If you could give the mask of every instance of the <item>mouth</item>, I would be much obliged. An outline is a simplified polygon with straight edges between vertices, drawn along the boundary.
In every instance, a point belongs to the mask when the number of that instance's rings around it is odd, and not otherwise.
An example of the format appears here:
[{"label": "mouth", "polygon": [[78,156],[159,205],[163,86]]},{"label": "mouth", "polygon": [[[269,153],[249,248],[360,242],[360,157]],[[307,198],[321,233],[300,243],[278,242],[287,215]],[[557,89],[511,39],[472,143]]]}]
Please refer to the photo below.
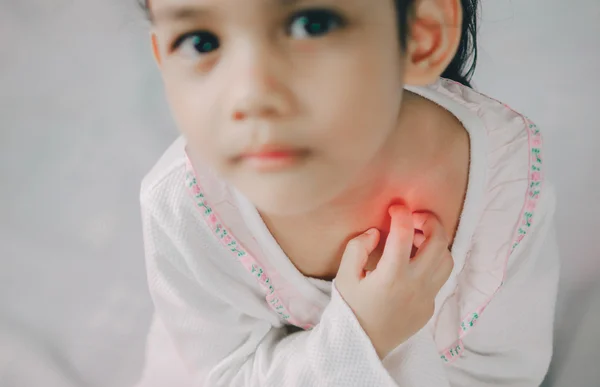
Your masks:
[{"label": "mouth", "polygon": [[269,147],[263,147],[256,150],[250,151],[243,154],[238,158],[239,162],[252,169],[262,172],[271,172],[284,170],[296,166],[304,160],[310,153],[306,150],[302,150],[290,148],[278,147],[271,146]]}]

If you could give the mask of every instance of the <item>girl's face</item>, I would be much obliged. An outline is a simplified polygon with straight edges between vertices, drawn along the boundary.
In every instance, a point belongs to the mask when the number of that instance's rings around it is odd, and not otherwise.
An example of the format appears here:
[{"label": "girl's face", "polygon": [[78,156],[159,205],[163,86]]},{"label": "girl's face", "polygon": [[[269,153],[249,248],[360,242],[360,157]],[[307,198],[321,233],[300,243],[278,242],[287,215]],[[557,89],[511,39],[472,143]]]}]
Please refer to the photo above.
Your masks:
[{"label": "girl's face", "polygon": [[[307,213],[335,199],[377,164],[387,140],[396,129],[403,88],[403,70],[394,0],[153,0],[151,6],[155,26],[153,38],[156,57],[159,61],[169,102],[176,121],[188,141],[188,151],[200,161],[209,165],[252,201],[264,214],[289,215]],[[248,155],[263,152],[254,158]],[[272,153],[273,149],[287,152]]]}]

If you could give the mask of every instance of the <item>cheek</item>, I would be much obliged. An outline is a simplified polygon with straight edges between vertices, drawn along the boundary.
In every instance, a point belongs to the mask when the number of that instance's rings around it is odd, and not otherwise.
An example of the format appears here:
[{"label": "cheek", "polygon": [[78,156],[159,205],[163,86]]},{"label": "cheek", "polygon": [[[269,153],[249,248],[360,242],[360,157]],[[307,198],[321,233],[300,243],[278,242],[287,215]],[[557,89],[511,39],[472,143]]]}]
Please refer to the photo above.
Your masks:
[{"label": "cheek", "polygon": [[[306,82],[302,92],[305,98],[312,101],[312,108],[319,112],[326,130],[334,130],[333,136],[338,136],[337,131],[355,131],[351,128],[359,127],[372,132],[380,130],[385,131],[391,120],[397,117],[402,88],[401,74],[402,70],[399,59],[394,55],[398,51],[390,53],[383,46],[392,48],[392,44],[388,44],[372,47],[365,43],[362,48],[358,47],[338,52],[312,68],[313,73],[311,77],[316,83]],[[309,83],[313,88],[309,89]]]},{"label": "cheek", "polygon": [[390,77],[385,81],[378,80],[378,76],[356,77],[354,72],[351,68],[347,73],[337,74],[338,80],[335,86],[324,88],[314,101],[314,107],[316,123],[314,127],[320,129],[314,136],[323,144],[328,144],[331,150],[341,155],[348,153],[350,157],[357,158],[357,152],[362,152],[365,157],[372,157],[368,153],[376,152],[388,136],[396,123],[400,105],[401,84],[390,86]]},{"label": "cheek", "polygon": [[188,141],[190,147],[197,151],[207,161],[213,160],[218,156],[216,152],[218,138],[211,133],[211,128],[215,128],[214,122],[214,110],[209,101],[214,100],[206,97],[207,91],[194,85],[193,81],[187,82],[165,82],[165,88],[172,114],[178,128]]}]

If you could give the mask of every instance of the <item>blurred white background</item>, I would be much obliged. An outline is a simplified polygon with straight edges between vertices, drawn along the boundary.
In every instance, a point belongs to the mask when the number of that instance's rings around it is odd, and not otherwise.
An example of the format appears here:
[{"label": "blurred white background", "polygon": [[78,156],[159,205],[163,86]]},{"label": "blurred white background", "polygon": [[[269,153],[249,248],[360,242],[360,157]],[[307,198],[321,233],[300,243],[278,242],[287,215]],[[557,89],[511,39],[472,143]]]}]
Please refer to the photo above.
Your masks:
[{"label": "blurred white background", "polygon": [[[145,340],[153,311],[146,287],[138,204],[138,183],[177,134],[164,99],[160,78],[151,58],[147,27],[135,0],[0,0],[0,387],[116,387],[133,385],[142,372]],[[597,233],[600,229],[600,121],[598,117],[600,81],[600,0],[487,0],[483,2],[479,65],[475,79],[477,89],[505,102],[533,119],[543,129],[546,140],[546,162],[559,193],[558,224],[563,266],[556,330],[556,351],[546,386],[598,387],[600,378],[600,245]]]}]

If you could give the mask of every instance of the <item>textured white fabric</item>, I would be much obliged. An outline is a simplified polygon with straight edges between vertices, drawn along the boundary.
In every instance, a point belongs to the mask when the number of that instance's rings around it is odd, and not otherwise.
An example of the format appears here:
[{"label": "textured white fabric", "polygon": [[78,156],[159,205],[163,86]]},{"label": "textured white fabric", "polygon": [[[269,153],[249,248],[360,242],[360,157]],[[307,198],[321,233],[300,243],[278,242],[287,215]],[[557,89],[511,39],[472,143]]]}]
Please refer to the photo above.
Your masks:
[{"label": "textured white fabric", "polygon": [[[467,197],[452,255],[458,262],[450,280],[436,300],[436,313],[430,324],[381,361],[351,310],[345,303],[332,283],[303,277],[280,250],[248,202],[233,188],[215,178],[209,179],[210,172],[194,165],[216,209],[231,231],[252,251],[263,254],[271,272],[276,271],[298,294],[288,294],[292,313],[317,321],[312,331],[292,329],[267,305],[264,292],[255,279],[216,238],[184,185],[186,171],[185,140],[181,138],[170,148],[144,180],[140,191],[149,285],[158,316],[190,373],[193,386],[393,386],[406,387],[481,386],[532,387],[540,384],[546,372],[552,351],[552,334],[558,274],[558,250],[555,243],[553,220],[555,201],[552,186],[545,180],[542,195],[535,208],[535,220],[517,249],[508,259],[512,238],[519,226],[528,188],[530,150],[525,121],[506,107],[478,93],[442,83],[415,91],[452,111],[465,124],[471,139],[471,167]],[[473,305],[479,306],[484,299],[487,307],[468,334],[462,338],[463,354],[450,364],[440,361],[440,350],[457,338],[460,322]]]}]

